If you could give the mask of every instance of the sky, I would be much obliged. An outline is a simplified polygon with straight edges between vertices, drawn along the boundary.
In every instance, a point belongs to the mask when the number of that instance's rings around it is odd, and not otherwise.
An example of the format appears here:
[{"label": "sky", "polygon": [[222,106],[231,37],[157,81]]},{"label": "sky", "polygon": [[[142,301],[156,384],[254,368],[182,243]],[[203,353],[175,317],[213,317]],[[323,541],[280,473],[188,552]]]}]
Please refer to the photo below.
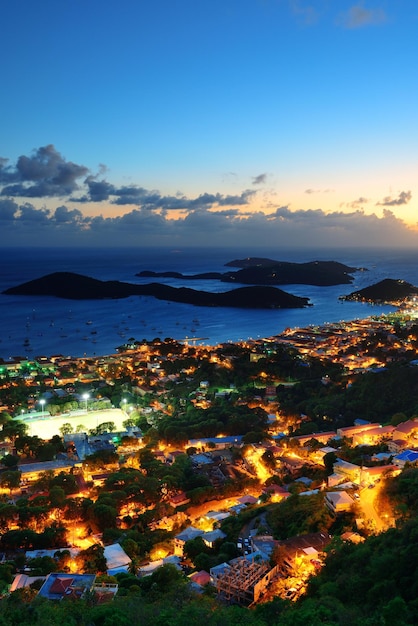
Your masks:
[{"label": "sky", "polygon": [[3,62],[0,128],[0,246],[121,246],[302,246],[416,246],[418,242],[418,2],[412,0],[130,0],[17,0],[3,4],[0,51]]}]

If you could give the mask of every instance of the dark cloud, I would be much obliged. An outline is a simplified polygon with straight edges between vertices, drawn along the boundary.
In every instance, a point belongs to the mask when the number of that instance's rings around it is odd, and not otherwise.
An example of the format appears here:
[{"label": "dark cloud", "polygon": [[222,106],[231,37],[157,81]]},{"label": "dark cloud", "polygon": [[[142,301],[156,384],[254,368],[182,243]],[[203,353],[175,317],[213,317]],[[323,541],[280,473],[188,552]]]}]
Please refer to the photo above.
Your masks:
[{"label": "dark cloud", "polygon": [[253,177],[252,182],[253,185],[258,185],[263,184],[265,183],[267,178],[267,174],[264,173],[257,176]]},{"label": "dark cloud", "polygon": [[56,208],[54,213],[53,218],[57,224],[72,223],[76,223],[81,222],[83,223],[90,221],[89,217],[87,220],[83,215],[82,212],[77,209],[70,210],[65,206],[61,206]]},{"label": "dark cloud", "polygon": [[[5,215],[0,232],[0,240],[10,245],[35,241],[45,246],[52,242],[56,245],[174,245],[231,246],[238,245],[252,248],[257,245],[280,246],[330,246],[343,247],[355,243],[359,246],[376,246],[417,245],[417,234],[410,229],[386,207],[381,218],[375,214],[366,215],[363,210],[325,212],[319,209],[293,211],[287,206],[281,206],[269,215],[261,211],[244,213],[235,207],[213,209],[201,208],[186,211],[180,218],[172,219],[169,211],[152,211],[144,207],[136,208],[118,217],[84,216],[81,211],[59,205],[53,212],[46,209],[37,209],[28,203],[18,206],[14,200],[0,202],[0,215]],[[209,205],[214,200],[210,193],[205,200]]]},{"label": "dark cloud", "polygon": [[70,201],[83,203],[109,201],[113,204],[122,206],[129,205],[135,205],[148,210],[202,210],[216,206],[245,206],[256,192],[248,189],[239,195],[228,195],[204,193],[195,198],[188,198],[184,195],[164,196],[157,191],[151,191],[136,185],[116,187],[105,180],[97,181],[92,177],[88,177],[85,182],[88,188],[88,193],[79,198],[73,196]]},{"label": "dark cloud", "polygon": [[88,188],[88,195],[84,196],[80,199],[72,198],[73,201],[84,202],[101,202],[109,199],[110,196],[114,195],[115,191],[115,187],[110,183],[104,180],[99,181],[95,180],[93,176],[86,177],[85,183]]},{"label": "dark cloud", "polygon": [[38,198],[47,197],[65,197],[72,193],[79,188],[77,180],[85,177],[88,172],[86,167],[65,160],[52,144],[37,149],[31,157],[23,155],[19,157],[15,167],[8,166],[4,159],[0,165],[0,183],[5,185],[1,191],[1,195],[5,196]]},{"label": "dark cloud", "polygon": [[408,204],[412,197],[411,191],[402,191],[397,198],[386,197],[380,202],[376,203],[377,206],[398,206]]},{"label": "dark cloud", "polygon": [[48,224],[49,222],[50,211],[46,208],[36,209],[33,205],[29,203],[24,204],[19,206],[19,219],[24,222],[29,222],[35,226],[38,224]]},{"label": "dark cloud", "polygon": [[0,199],[0,220],[12,221],[14,218],[18,210],[18,204],[14,201],[10,199]]}]

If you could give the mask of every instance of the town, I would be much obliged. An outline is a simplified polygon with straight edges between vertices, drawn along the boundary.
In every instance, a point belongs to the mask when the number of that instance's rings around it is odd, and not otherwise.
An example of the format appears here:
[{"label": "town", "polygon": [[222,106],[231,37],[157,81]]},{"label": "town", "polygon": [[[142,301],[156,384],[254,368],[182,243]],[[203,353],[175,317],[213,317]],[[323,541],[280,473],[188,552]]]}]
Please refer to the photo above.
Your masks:
[{"label": "town", "polygon": [[397,528],[412,512],[401,486],[418,461],[418,359],[418,327],[413,309],[396,314],[288,331],[279,336],[240,343],[204,346],[192,340],[180,342],[168,338],[139,343],[132,337],[115,355],[75,358],[59,355],[17,358],[0,363],[1,487],[0,587],[3,599],[19,594],[26,601],[95,598],[94,605],[111,602],[140,590],[143,595],[162,581],[182,580],[196,597],[210,598],[220,606],[233,606],[262,610],[278,599],[291,609],[312,593],[315,579],[323,575],[338,544],[356,546]]}]

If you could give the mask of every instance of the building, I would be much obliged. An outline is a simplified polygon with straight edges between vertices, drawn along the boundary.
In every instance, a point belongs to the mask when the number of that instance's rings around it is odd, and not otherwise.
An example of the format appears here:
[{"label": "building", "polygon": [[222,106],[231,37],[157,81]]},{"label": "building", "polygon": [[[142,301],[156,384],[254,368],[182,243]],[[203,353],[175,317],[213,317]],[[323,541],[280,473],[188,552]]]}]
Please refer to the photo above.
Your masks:
[{"label": "building", "polygon": [[336,492],[330,492],[326,493],[325,498],[325,505],[336,515],[340,513],[344,513],[350,511],[354,501],[347,492],[343,491]]},{"label": "building", "polygon": [[244,606],[249,606],[258,601],[260,597],[264,592],[267,586],[278,574],[278,566],[271,568],[268,562],[261,560],[249,559],[243,557],[235,560],[228,564],[222,564],[222,567],[211,569],[212,579],[217,591],[218,596],[223,602],[238,604]]},{"label": "building", "polygon": [[61,600],[65,598],[79,599],[84,598],[86,594],[92,590],[95,581],[96,575],[92,574],[70,574],[53,572],[47,576],[44,583],[38,593],[39,596],[51,600]]},{"label": "building", "polygon": [[200,529],[196,528],[192,526],[190,526],[184,530],[174,537],[174,554],[181,557],[183,556],[183,549],[186,542],[196,538],[204,536],[204,531]]}]

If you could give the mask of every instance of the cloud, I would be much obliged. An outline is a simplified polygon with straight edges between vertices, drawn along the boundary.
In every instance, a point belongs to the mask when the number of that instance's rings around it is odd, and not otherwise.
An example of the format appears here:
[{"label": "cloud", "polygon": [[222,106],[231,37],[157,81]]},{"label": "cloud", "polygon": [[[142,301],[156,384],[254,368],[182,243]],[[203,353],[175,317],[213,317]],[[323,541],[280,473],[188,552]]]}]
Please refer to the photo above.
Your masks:
[{"label": "cloud", "polygon": [[37,149],[30,157],[23,155],[19,157],[15,167],[8,166],[6,160],[2,159],[0,163],[0,183],[5,185],[0,192],[3,196],[40,198],[47,197],[65,197],[79,188],[77,180],[86,176],[88,168],[65,160],[52,144]]},{"label": "cloud", "polygon": [[354,5],[345,13],[341,17],[340,22],[345,28],[352,29],[361,28],[367,26],[379,25],[385,22],[387,18],[385,11],[381,8],[373,9],[368,9],[360,5]]},{"label": "cloud", "polygon": [[80,223],[86,223],[90,221],[90,219],[84,217],[81,211],[76,209],[69,210],[66,206],[61,206],[56,208],[54,213],[53,218],[57,224]]},{"label": "cloud", "polygon": [[363,205],[368,203],[369,201],[367,198],[363,197],[359,197],[358,199],[348,203],[345,203],[344,206],[346,206],[350,208],[355,209],[362,207]]},{"label": "cloud", "polygon": [[[389,209],[385,208],[382,216],[365,214],[363,210],[325,212],[321,209],[293,210],[288,206],[278,206],[272,214],[266,214],[261,211],[242,213],[240,209],[232,206],[215,210],[199,208],[187,211],[181,217],[173,219],[170,212],[157,212],[144,207],[135,208],[121,216],[106,218],[102,216],[93,217],[83,215],[81,211],[61,205],[54,210],[37,209],[28,203],[19,206],[12,200],[7,204],[0,202],[0,217],[4,216],[0,233],[0,245],[3,241],[9,245],[22,245],[26,244],[49,245],[106,246],[134,245],[151,246],[226,246],[252,249],[263,246],[281,247],[300,246],[314,247],[375,246],[417,245],[418,235]],[[210,204],[213,199],[209,194],[207,200]]]},{"label": "cloud", "polygon": [[305,190],[304,193],[309,195],[313,194],[326,193],[324,194],[331,193],[332,193],[336,190],[328,188],[326,189],[317,189],[309,188]]},{"label": "cloud", "polygon": [[397,198],[386,197],[380,202],[376,203],[377,206],[398,206],[408,204],[412,197],[411,191],[402,191]]},{"label": "cloud", "polygon": [[[255,200],[259,200],[263,193],[254,189],[247,189],[237,194],[229,194],[204,192],[192,197],[180,193],[168,195],[135,184],[117,186],[107,180],[105,166],[100,166],[98,174],[94,175],[84,167],[67,161],[50,145],[35,151],[32,157],[19,157],[16,166],[10,166],[6,159],[0,159],[0,245],[118,246],[122,245],[161,246],[211,246],[246,247],[250,250],[257,246],[294,246],[343,247],[348,245],[379,246],[414,245],[418,244],[418,234],[395,215],[389,208],[408,203],[412,197],[411,191],[401,191],[396,198],[387,197],[377,204],[383,207],[382,215],[366,214],[362,208],[369,200],[362,196],[335,211],[326,212],[320,208],[294,210],[288,205],[272,204],[275,194],[269,193],[269,213],[254,209]],[[80,210],[81,203],[103,204],[108,211],[110,205],[124,206],[124,214],[114,217],[88,216],[86,207]],[[42,201],[25,201],[26,197],[34,193],[34,188],[46,190],[45,206],[35,206]],[[26,194],[20,202],[12,196],[6,199],[6,191],[16,185],[23,187]],[[330,193],[331,189],[313,189],[305,189],[305,194]],[[259,174],[253,178],[253,184],[262,184],[267,174]],[[54,207],[51,192],[61,199]],[[64,202],[59,196],[66,192]]]},{"label": "cloud", "polygon": [[266,182],[267,174],[264,173],[257,176],[253,177],[252,182],[253,185],[258,185],[263,184]]},{"label": "cloud", "polygon": [[0,199],[0,221],[9,221],[13,220],[18,210],[18,204],[14,201],[10,199]]},{"label": "cloud", "polygon": [[89,192],[81,197],[70,197],[71,201],[83,203],[109,201],[113,204],[121,206],[128,205],[134,205],[151,210],[201,210],[216,206],[239,206],[248,204],[251,198],[256,192],[252,190],[247,190],[238,195],[228,195],[204,193],[195,198],[188,198],[184,195],[170,196],[164,196],[155,190],[151,191],[137,185],[117,187],[104,180],[97,181],[92,177],[88,177],[85,182]]}]

